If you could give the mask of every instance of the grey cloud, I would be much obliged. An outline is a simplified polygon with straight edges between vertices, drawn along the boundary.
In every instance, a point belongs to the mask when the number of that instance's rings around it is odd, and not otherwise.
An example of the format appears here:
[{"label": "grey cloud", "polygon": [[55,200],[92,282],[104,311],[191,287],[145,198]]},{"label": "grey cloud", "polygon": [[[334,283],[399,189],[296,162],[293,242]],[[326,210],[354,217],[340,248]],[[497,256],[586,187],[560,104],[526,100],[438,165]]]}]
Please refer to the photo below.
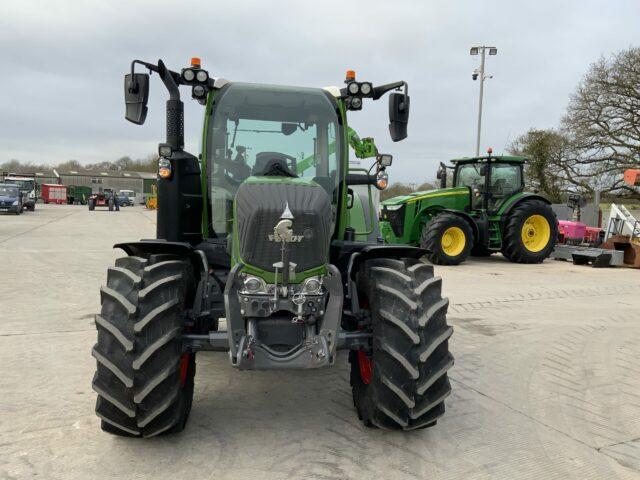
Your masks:
[{"label": "grey cloud", "polygon": [[[385,103],[379,101],[352,115],[352,125],[363,135],[376,137],[380,149],[396,155],[391,180],[411,181],[432,179],[438,161],[474,153],[477,87],[470,77],[478,58],[468,56],[469,47],[480,42],[496,44],[500,55],[490,58],[487,68],[495,77],[487,82],[482,145],[500,153],[508,142],[531,127],[548,127],[556,125],[578,80],[596,58],[638,43],[636,21],[640,16],[640,4],[636,1],[494,1],[429,2],[421,1],[370,2],[237,1],[233,2],[86,2],[80,1],[18,1],[0,7],[0,57],[3,63],[0,96],[0,161],[12,158],[53,163],[73,158],[86,162],[113,159],[127,154],[138,158],[154,152],[163,135],[163,89],[157,80],[153,82],[148,123],[138,128],[123,120],[122,78],[132,58],[162,59],[176,69],[198,55],[213,74],[236,80],[312,86],[339,84],[347,67],[357,70],[359,78],[382,82],[404,79],[410,83],[412,109],[408,140],[394,145],[388,138]],[[195,103],[186,103],[188,149],[198,150],[202,109]]]}]

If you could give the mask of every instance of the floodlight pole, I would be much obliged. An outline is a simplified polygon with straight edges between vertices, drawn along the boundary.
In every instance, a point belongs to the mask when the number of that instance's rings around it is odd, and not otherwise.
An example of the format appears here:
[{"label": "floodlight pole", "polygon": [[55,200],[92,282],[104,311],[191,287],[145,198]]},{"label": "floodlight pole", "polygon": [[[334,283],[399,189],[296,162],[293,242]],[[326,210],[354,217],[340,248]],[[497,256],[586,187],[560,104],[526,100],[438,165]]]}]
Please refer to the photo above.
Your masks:
[{"label": "floodlight pole", "polygon": [[480,150],[481,130],[482,116],[483,98],[483,94],[485,62],[485,48],[481,47],[480,79],[479,98],[477,129],[476,150],[475,154],[478,158]]},{"label": "floodlight pole", "polygon": [[475,55],[480,52],[481,58],[479,76],[480,82],[478,112],[477,129],[476,150],[475,154],[477,158],[480,153],[481,127],[482,121],[483,96],[485,75],[485,59],[486,51],[489,50],[491,55],[495,55],[498,50],[494,47],[480,46],[471,48],[471,55]]}]

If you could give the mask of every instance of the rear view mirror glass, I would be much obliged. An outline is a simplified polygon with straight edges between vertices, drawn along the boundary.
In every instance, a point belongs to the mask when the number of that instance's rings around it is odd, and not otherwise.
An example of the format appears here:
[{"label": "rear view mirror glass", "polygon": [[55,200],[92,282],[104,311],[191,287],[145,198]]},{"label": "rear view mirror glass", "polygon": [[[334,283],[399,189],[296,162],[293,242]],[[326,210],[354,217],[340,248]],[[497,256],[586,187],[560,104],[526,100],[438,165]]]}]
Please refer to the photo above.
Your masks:
[{"label": "rear view mirror glass", "polygon": [[143,73],[125,74],[124,89],[126,110],[125,117],[128,121],[139,125],[144,123],[147,115],[147,106],[149,91],[149,75]]},{"label": "rear view mirror glass", "polygon": [[401,93],[391,93],[389,97],[389,128],[392,141],[396,142],[405,139],[407,136],[407,128],[409,117],[409,113],[410,99],[408,95]]},{"label": "rear view mirror glass", "polygon": [[282,123],[281,126],[281,132],[285,135],[287,136],[292,134],[297,130],[298,126],[297,124],[293,123]]}]

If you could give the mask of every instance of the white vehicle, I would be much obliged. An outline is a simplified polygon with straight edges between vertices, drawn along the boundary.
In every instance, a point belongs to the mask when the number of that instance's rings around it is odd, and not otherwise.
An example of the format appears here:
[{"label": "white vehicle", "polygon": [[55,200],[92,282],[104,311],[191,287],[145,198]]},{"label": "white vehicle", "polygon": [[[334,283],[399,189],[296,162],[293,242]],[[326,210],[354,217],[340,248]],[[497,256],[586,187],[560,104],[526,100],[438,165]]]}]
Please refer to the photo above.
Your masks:
[{"label": "white vehicle", "polygon": [[119,190],[117,195],[120,206],[134,206],[135,202],[136,193],[132,190]]},{"label": "white vehicle", "polygon": [[24,206],[30,211],[34,211],[36,202],[36,187],[35,178],[30,176],[21,176],[13,174],[5,175],[4,178],[4,182],[14,184],[19,186],[20,190],[25,196]]}]

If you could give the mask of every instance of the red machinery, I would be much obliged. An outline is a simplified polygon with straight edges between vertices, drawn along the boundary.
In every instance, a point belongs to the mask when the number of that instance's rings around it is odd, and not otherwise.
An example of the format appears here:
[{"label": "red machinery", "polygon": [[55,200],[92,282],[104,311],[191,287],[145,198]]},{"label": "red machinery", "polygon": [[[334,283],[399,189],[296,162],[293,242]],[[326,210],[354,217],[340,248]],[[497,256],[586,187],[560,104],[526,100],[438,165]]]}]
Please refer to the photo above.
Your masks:
[{"label": "red machinery", "polygon": [[41,196],[45,204],[51,203],[62,204],[67,204],[67,188],[65,185],[53,184],[41,184]]}]

